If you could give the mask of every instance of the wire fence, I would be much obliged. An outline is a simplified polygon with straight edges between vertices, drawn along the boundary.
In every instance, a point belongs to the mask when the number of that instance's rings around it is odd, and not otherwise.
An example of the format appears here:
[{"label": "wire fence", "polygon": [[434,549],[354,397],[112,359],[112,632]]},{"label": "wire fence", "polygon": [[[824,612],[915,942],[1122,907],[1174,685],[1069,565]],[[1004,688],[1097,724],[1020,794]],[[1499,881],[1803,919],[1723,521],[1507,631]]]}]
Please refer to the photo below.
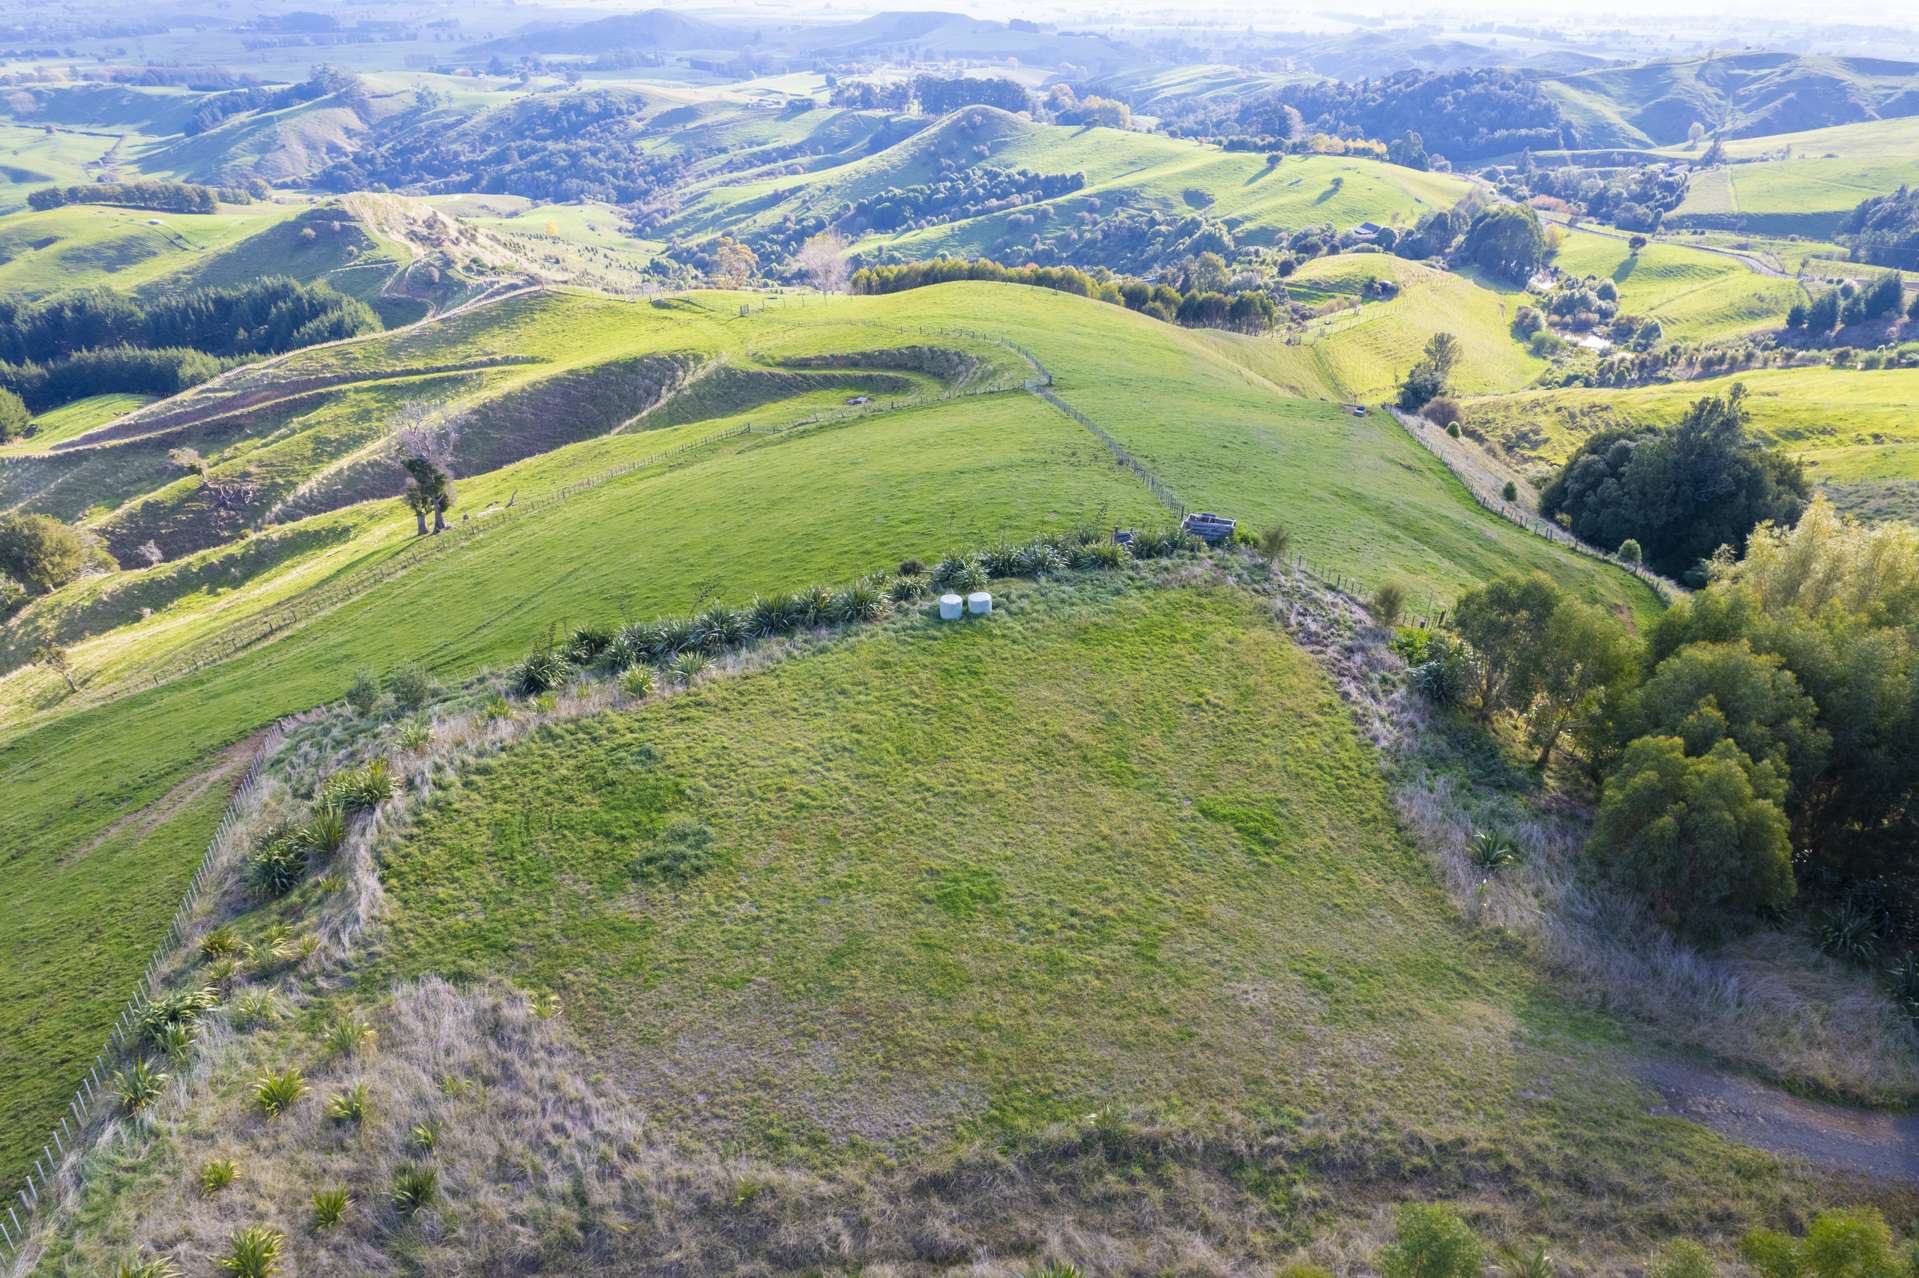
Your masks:
[{"label": "wire fence", "polygon": [[1465,453],[1465,448],[1430,419],[1393,408],[1392,416],[1418,442],[1442,462],[1462,483],[1480,506],[1535,535],[1578,553],[1627,571],[1648,584],[1669,604],[1690,593],[1684,587],[1637,562],[1631,562],[1586,543],[1568,530],[1504,498],[1504,480]]},{"label": "wire fence", "polygon": [[194,908],[216,874],[233,852],[239,827],[261,777],[264,764],[284,740],[284,719],[269,728],[232,796],[164,936],[150,956],[134,992],[116,1018],[107,1041],[90,1064],[24,1180],[6,1203],[6,1216],[0,1219],[0,1253],[9,1267],[21,1258],[34,1218],[58,1175],[80,1156],[85,1135],[112,1117],[115,1105],[112,1070],[115,1061],[137,1044],[141,1013],[151,999],[156,980],[167,958],[186,936]]}]

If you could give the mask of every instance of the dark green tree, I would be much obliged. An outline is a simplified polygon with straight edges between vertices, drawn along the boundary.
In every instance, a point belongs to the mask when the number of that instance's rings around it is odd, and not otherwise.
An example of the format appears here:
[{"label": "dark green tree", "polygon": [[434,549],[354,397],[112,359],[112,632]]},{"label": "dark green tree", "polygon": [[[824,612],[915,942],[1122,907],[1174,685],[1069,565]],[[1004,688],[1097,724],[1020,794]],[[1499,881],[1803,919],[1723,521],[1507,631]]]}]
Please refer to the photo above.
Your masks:
[{"label": "dark green tree", "polygon": [[1630,538],[1639,542],[1648,564],[1668,576],[1685,576],[1725,545],[1740,553],[1752,529],[1766,519],[1790,526],[1804,508],[1810,488],[1798,463],[1759,445],[1749,434],[1744,385],[1735,384],[1728,396],[1698,399],[1674,428],[1605,429],[1589,437],[1542,492],[1540,510],[1549,518],[1567,515],[1573,532],[1591,544],[1614,548]]}]

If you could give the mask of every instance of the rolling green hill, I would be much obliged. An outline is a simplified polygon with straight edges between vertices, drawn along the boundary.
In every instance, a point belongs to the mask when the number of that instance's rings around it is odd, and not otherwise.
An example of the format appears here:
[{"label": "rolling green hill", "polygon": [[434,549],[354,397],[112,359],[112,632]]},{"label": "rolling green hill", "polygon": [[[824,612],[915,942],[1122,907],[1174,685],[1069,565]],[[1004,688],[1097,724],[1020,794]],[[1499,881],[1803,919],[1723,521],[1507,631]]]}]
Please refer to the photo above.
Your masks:
[{"label": "rolling green hill", "polygon": [[1861,201],[1919,181],[1919,117],[1907,117],[1726,141],[1727,165],[1696,172],[1688,185],[1686,200],[1666,218],[1666,226],[1732,228],[1766,234],[1829,237]]},{"label": "rolling green hill", "polygon": [[660,227],[658,234],[753,233],[789,218],[831,217],[841,205],[897,187],[925,182],[941,174],[943,161],[1085,176],[1084,188],[1053,200],[917,230],[871,235],[858,242],[861,251],[889,250],[910,258],[957,254],[1007,253],[1038,238],[1069,254],[1079,226],[1109,210],[1140,210],[1218,220],[1244,245],[1271,244],[1284,231],[1329,223],[1343,230],[1368,219],[1382,224],[1414,221],[1421,213],[1452,205],[1470,189],[1461,179],[1369,161],[1325,156],[1298,156],[1270,168],[1264,156],[1133,131],[1037,124],[992,108],[963,109],[884,151],[837,167],[789,177],[710,184]]},{"label": "rolling green hill", "polygon": [[1911,516],[1919,507],[1919,430],[1911,409],[1919,399],[1919,370],[1899,369],[1864,371],[1816,367],[1760,370],[1706,380],[1611,390],[1577,388],[1527,392],[1467,401],[1468,423],[1514,461],[1541,473],[1566,459],[1586,434],[1612,424],[1672,424],[1698,398],[1724,394],[1735,381],[1745,386],[1755,429],[1807,463],[1809,477],[1843,509],[1879,515]]},{"label": "rolling green hill", "polygon": [[1876,59],[1797,55],[1780,51],[1725,54],[1595,69],[1542,80],[1578,133],[1578,145],[1587,148],[1629,148],[1682,143],[1695,122],[1735,139],[1854,123],[1885,115],[1911,115],[1919,105],[1919,65]]},{"label": "rolling green hill", "polygon": [[[43,669],[17,670],[0,683],[10,721],[0,734],[0,790],[26,840],[15,873],[20,896],[50,911],[5,966],[19,984],[8,1006],[35,1006],[32,989],[85,986],[61,1016],[3,1038],[11,1141],[38,1125],[46,1060],[72,1061],[91,1049],[171,886],[138,839],[124,853],[153,883],[153,897],[119,901],[116,927],[64,944],[66,913],[113,889],[113,876],[69,854],[131,815],[170,810],[165,798],[223,748],[278,716],[339,695],[351,670],[419,659],[445,677],[515,657],[553,618],[686,608],[710,586],[730,601],[796,581],[844,579],[908,556],[1051,528],[1151,521],[1155,503],[1090,433],[1035,397],[1017,390],[772,435],[733,436],[637,469],[557,503],[527,503],[563,485],[747,424],[771,429],[820,416],[822,395],[741,407],[725,394],[676,425],[569,443],[459,485],[476,530],[406,569],[396,557],[413,553],[412,520],[388,500],[288,523],[256,558],[216,549],[147,574],[129,571],[35,605],[8,625],[20,643],[37,627],[114,627],[71,645],[84,693],[68,703]],[[887,348],[954,348],[1014,372],[1003,347],[939,328],[982,320],[1034,351],[1052,372],[1058,392],[1121,441],[1190,505],[1292,526],[1297,549],[1328,570],[1375,581],[1390,572],[1441,598],[1517,564],[1536,565],[1611,607],[1644,613],[1655,601],[1627,576],[1563,553],[1481,512],[1440,464],[1382,416],[1354,420],[1335,405],[1292,398],[1220,343],[1102,304],[1021,286],[971,284],[738,314],[737,297],[696,295],[652,305],[557,292],[477,309],[433,325],[289,358],[272,371],[293,378],[328,369],[374,379],[541,343],[581,361],[655,350],[727,352],[738,365],[774,370],[825,355],[853,379]],[[398,571],[324,615],[189,676],[143,691],[142,680],[229,634],[254,634],[274,604],[376,563]],[[372,394],[377,381],[338,392]],[[516,495],[525,514],[501,511]]]},{"label": "rolling green hill", "polygon": [[1755,331],[1782,328],[1787,311],[1803,295],[1795,280],[1764,275],[1735,258],[1663,242],[1651,244],[1634,254],[1624,235],[1604,235],[1576,230],[1567,233],[1553,263],[1569,275],[1613,280],[1618,289],[1621,312],[1659,318],[1667,340],[1700,341],[1738,336]]}]

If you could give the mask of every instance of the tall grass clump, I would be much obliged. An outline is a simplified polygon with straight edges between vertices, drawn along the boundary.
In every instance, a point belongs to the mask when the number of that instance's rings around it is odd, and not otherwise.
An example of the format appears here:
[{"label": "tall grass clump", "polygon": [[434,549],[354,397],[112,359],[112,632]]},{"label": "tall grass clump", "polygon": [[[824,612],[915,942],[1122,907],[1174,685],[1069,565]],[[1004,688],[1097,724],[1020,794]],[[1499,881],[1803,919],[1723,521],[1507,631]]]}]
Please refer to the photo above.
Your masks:
[{"label": "tall grass clump", "polygon": [[277,898],[290,892],[309,871],[309,854],[307,844],[296,830],[273,835],[252,853],[247,864],[247,879],[254,890],[264,897]]},{"label": "tall grass clump", "polygon": [[139,1114],[159,1097],[169,1079],[169,1075],[155,1066],[145,1058],[136,1058],[129,1068],[119,1073],[116,1078],[116,1088],[124,1114],[131,1116]]},{"label": "tall grass clump", "polygon": [[751,614],[716,606],[699,614],[694,620],[695,643],[700,650],[710,655],[715,655],[745,642],[751,633]]},{"label": "tall grass clump", "polygon": [[329,856],[338,852],[345,843],[348,823],[343,805],[325,803],[316,808],[298,832],[298,837],[310,854]]},{"label": "tall grass clump", "polygon": [[237,1165],[230,1159],[211,1159],[201,1167],[198,1179],[202,1195],[210,1197],[231,1186],[237,1176]]},{"label": "tall grass clump", "polygon": [[182,1271],[177,1263],[171,1257],[159,1256],[137,1261],[123,1262],[114,1269],[115,1278],[182,1278]]},{"label": "tall grass clump", "polygon": [[333,1228],[340,1224],[353,1201],[348,1191],[340,1186],[316,1191],[312,1196],[313,1215],[312,1227],[316,1232]]},{"label": "tall grass clump", "polygon": [[931,578],[933,586],[938,589],[962,594],[983,589],[988,579],[986,570],[978,559],[966,556],[950,555],[941,560],[934,570]]},{"label": "tall grass clump", "polygon": [[329,1054],[338,1057],[349,1057],[356,1054],[371,1044],[376,1033],[370,1024],[350,1013],[343,1013],[329,1025],[323,1036],[324,1045]]},{"label": "tall grass clump", "polygon": [[704,671],[709,663],[708,658],[699,650],[687,650],[676,655],[669,663],[667,669],[671,678],[682,687],[690,687]]},{"label": "tall grass clump", "polygon": [[1082,571],[1115,570],[1124,566],[1132,557],[1126,546],[1110,540],[1079,541],[1066,552],[1068,564],[1073,569]]},{"label": "tall grass clump", "polygon": [[613,642],[617,635],[609,628],[594,626],[583,626],[573,630],[559,650],[568,663],[574,666],[586,666],[597,660]]},{"label": "tall grass clump", "polygon": [[1016,575],[1030,576],[1036,579],[1064,571],[1067,567],[1066,557],[1056,545],[1044,539],[1037,539],[1021,547],[1017,551],[1014,562]]},{"label": "tall grass clump", "polygon": [[1200,544],[1198,539],[1175,524],[1156,529],[1143,530],[1135,534],[1131,544],[1132,556],[1138,559],[1150,559],[1170,557],[1196,549]]},{"label": "tall grass clump", "polygon": [[326,1111],[328,1117],[336,1123],[357,1126],[363,1124],[368,1113],[370,1097],[368,1089],[364,1083],[355,1085],[336,1095],[329,1101]]},{"label": "tall grass clump", "polygon": [[391,1193],[393,1205],[403,1214],[411,1216],[431,1205],[438,1196],[438,1173],[434,1167],[421,1165],[410,1165],[401,1168],[394,1175]]},{"label": "tall grass clump", "polygon": [[169,1027],[176,1025],[194,1026],[221,1003],[218,990],[211,986],[203,986],[195,989],[175,992],[147,1002],[137,1012],[137,1024],[142,1037],[153,1046],[162,1047],[167,1040]]},{"label": "tall grass clump", "polygon": [[835,593],[825,586],[815,586],[799,593],[801,625],[807,627],[820,627],[832,624],[834,620]]},{"label": "tall grass clump", "polygon": [[230,1241],[228,1254],[220,1259],[220,1268],[234,1278],[269,1278],[278,1272],[285,1239],[280,1232],[261,1226],[253,1226],[235,1233]]},{"label": "tall grass clump", "polygon": [[517,694],[523,697],[533,696],[560,688],[572,675],[573,665],[564,652],[549,645],[533,651],[516,669],[512,677],[512,684]]},{"label": "tall grass clump", "polygon": [[755,599],[747,610],[749,629],[752,636],[761,639],[771,639],[789,634],[803,624],[805,610],[803,602],[798,595],[791,593],[781,593]]},{"label": "tall grass clump", "polygon": [[890,601],[884,593],[875,586],[865,583],[857,583],[834,595],[831,612],[834,620],[846,624],[868,623],[877,621],[884,617],[890,609]]},{"label": "tall grass clump", "polygon": [[231,925],[221,925],[208,932],[201,940],[200,951],[202,958],[210,961],[243,956],[248,948]]},{"label": "tall grass clump", "polygon": [[336,807],[348,815],[369,811],[392,796],[395,786],[389,763],[383,758],[375,758],[358,768],[344,769],[331,775],[322,786],[319,799],[322,807]]},{"label": "tall grass clump", "polygon": [[257,1106],[267,1117],[276,1118],[284,1115],[307,1090],[303,1077],[298,1069],[290,1069],[277,1073],[266,1071],[261,1073],[254,1083],[254,1099]]}]

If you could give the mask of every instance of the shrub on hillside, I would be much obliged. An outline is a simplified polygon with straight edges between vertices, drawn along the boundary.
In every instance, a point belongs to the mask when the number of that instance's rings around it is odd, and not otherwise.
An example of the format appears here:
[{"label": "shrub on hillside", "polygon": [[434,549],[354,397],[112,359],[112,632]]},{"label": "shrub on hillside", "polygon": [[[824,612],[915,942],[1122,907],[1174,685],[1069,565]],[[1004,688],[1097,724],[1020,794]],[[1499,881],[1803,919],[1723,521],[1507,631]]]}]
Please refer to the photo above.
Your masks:
[{"label": "shrub on hillside", "polygon": [[0,443],[6,443],[25,436],[30,430],[32,425],[30,412],[21,397],[14,391],[0,387]]},{"label": "shrub on hillside", "polygon": [[371,672],[363,670],[356,673],[345,694],[346,701],[358,714],[369,715],[377,705],[381,692],[380,684]]},{"label": "shrub on hillside", "polygon": [[1453,1209],[1436,1204],[1408,1204],[1396,1211],[1394,1240],[1379,1251],[1378,1268],[1384,1278],[1480,1278],[1483,1264],[1483,1249],[1476,1236]]},{"label": "shrub on hillside", "polygon": [[533,651],[517,668],[512,676],[512,685],[517,695],[528,697],[555,690],[564,685],[573,673],[573,667],[563,651],[556,647],[549,645]]},{"label": "shrub on hillside", "polygon": [[1766,1230],[1753,1230],[1742,1239],[1739,1250],[1741,1258],[1763,1278],[1906,1278],[1919,1254],[1910,1246],[1905,1256],[1898,1253],[1891,1230],[1876,1207],[1825,1210],[1815,1218],[1802,1239]]},{"label": "shrub on hillside", "polygon": [[1575,535],[1596,546],[1618,546],[1631,537],[1641,544],[1646,563],[1667,576],[1682,577],[1724,545],[1741,554],[1754,527],[1767,520],[1790,527],[1803,512],[1810,489],[1799,463],[1761,446],[1750,434],[1744,386],[1736,383],[1727,397],[1697,400],[1675,428],[1608,428],[1588,437],[1541,494],[1540,509],[1549,519],[1565,514]]},{"label": "shrub on hillside", "polygon": [[0,516],[0,573],[38,592],[49,591],[69,583],[93,566],[111,566],[111,561],[82,533],[49,516],[29,513]]},{"label": "shrub on hillside", "polygon": [[1368,606],[1368,610],[1377,624],[1389,627],[1397,625],[1405,606],[1407,592],[1403,584],[1396,581],[1387,581],[1379,586],[1373,593]]},{"label": "shrub on hillside", "polygon": [[431,677],[423,666],[417,663],[405,663],[388,673],[385,680],[385,690],[401,713],[413,713],[424,707],[433,695],[434,687]]},{"label": "shrub on hillside", "polygon": [[305,842],[295,831],[275,835],[252,853],[247,866],[248,881],[257,892],[268,898],[283,896],[292,890],[305,876],[309,867],[309,852]]},{"label": "shrub on hillside", "polygon": [[1642,737],[1632,742],[1606,783],[1588,843],[1589,855],[1614,878],[1644,898],[1667,926],[1694,936],[1713,937],[1748,923],[1762,913],[1789,905],[1795,892],[1788,827],[1781,805],[1785,782],[1772,763],[1755,763],[1730,740],[1721,740],[1701,756],[1688,756],[1684,742],[1676,737]]},{"label": "shrub on hillside", "polygon": [[1463,417],[1462,409],[1457,401],[1449,396],[1439,395],[1429,400],[1423,410],[1423,415],[1440,426],[1447,428],[1457,437],[1457,428]]},{"label": "shrub on hillside", "polygon": [[369,811],[390,797],[395,789],[389,763],[383,758],[376,758],[357,768],[342,769],[329,777],[322,785],[318,799],[322,807],[335,807],[348,814]]}]

